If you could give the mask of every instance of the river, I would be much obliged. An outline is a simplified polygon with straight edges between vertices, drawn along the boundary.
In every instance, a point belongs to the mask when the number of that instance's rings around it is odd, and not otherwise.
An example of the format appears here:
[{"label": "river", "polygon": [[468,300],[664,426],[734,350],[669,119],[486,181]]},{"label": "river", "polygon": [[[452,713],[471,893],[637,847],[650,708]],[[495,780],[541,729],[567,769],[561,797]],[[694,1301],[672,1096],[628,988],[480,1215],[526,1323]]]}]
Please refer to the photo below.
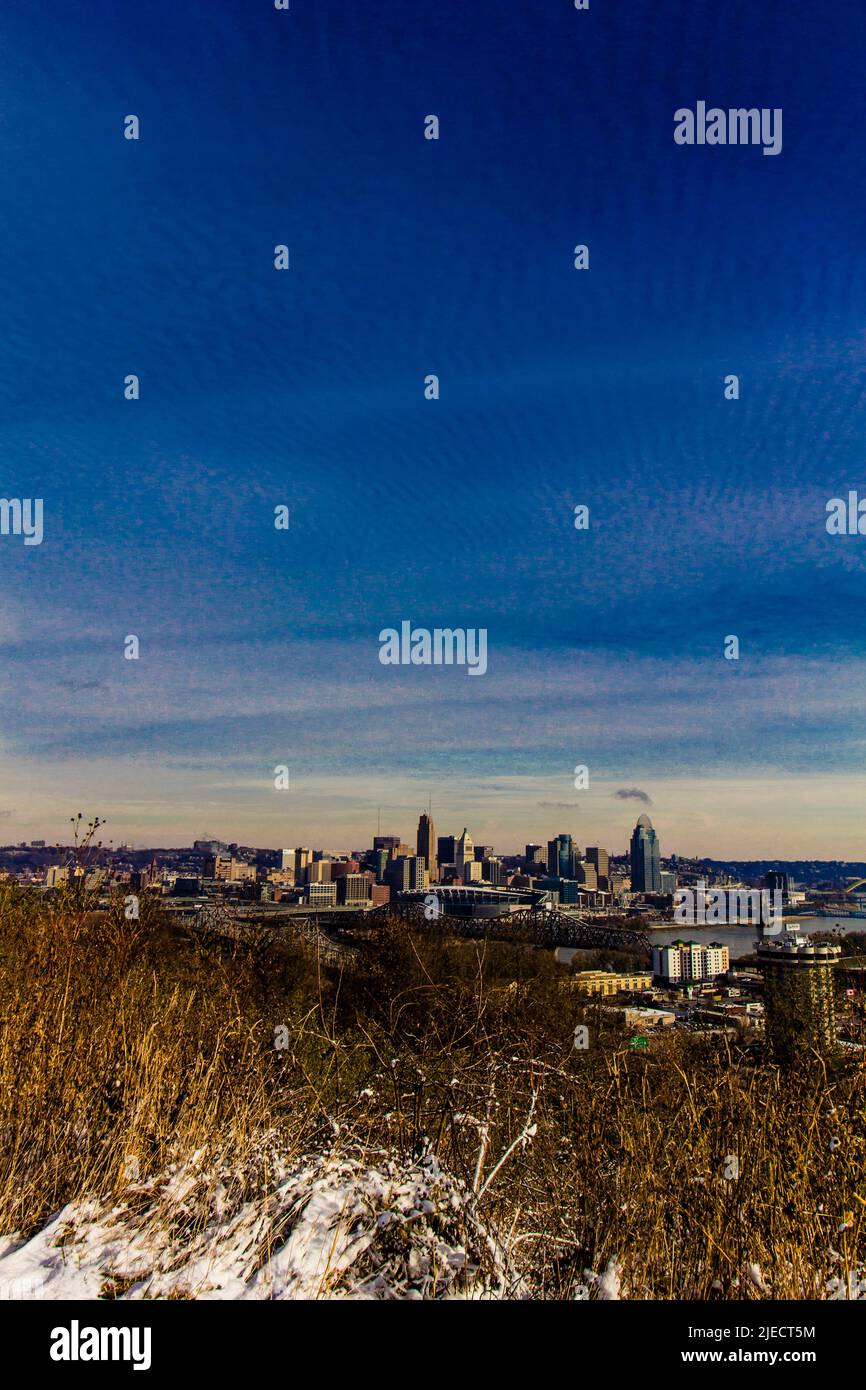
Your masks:
[{"label": "river", "polygon": [[[704,943],[712,941],[728,946],[731,960],[752,955],[757,937],[756,928],[752,925],[730,926],[679,926],[649,929],[652,946],[668,945],[677,940],[693,940]],[[866,918],[809,917],[801,916],[790,920],[789,925],[795,923],[799,925],[802,936],[813,932],[866,933]],[[557,959],[564,963],[569,963],[575,953],[575,948],[562,947],[557,949]]]}]

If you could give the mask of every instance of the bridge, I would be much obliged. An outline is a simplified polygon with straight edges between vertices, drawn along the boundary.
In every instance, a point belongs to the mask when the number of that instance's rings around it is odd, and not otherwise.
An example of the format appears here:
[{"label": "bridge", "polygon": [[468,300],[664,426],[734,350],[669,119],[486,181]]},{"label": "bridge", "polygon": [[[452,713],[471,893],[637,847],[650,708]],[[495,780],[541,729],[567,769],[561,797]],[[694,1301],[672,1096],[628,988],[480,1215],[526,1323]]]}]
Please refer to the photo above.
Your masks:
[{"label": "bridge", "polygon": [[474,916],[449,913],[441,903],[399,899],[373,909],[328,911],[327,907],[306,912],[264,913],[252,906],[240,911],[215,910],[188,914],[197,933],[246,942],[267,941],[274,930],[292,932],[329,955],[341,952],[372,932],[383,931],[401,922],[415,931],[473,939],[487,939],[546,947],[571,947],[589,949],[620,949],[650,953],[650,934],[645,928],[564,912],[553,907],[523,908],[494,915]]},{"label": "bridge", "polygon": [[473,917],[451,915],[441,910],[428,917],[430,908],[419,902],[402,903],[398,900],[359,914],[351,919],[343,918],[339,924],[344,930],[382,928],[400,922],[420,931],[435,931],[464,938],[524,942],[538,946],[629,950],[650,953],[650,933],[644,929],[570,914],[553,908],[544,910],[522,909],[496,916]]}]

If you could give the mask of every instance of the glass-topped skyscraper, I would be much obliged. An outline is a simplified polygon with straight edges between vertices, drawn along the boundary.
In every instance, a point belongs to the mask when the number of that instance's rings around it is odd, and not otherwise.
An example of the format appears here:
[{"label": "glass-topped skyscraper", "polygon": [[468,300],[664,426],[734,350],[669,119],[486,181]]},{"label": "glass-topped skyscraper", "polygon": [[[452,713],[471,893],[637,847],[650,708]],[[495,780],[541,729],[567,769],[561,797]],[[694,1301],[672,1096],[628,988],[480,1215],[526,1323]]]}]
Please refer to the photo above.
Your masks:
[{"label": "glass-topped skyscraper", "polygon": [[548,871],[552,876],[568,879],[573,879],[575,875],[575,868],[574,863],[575,853],[572,837],[568,834],[561,834],[554,839],[548,842],[548,852],[547,863]]},{"label": "glass-topped skyscraper", "polygon": [[631,876],[631,887],[633,892],[644,893],[656,893],[661,891],[660,856],[658,837],[647,814],[640,814],[630,842]]}]

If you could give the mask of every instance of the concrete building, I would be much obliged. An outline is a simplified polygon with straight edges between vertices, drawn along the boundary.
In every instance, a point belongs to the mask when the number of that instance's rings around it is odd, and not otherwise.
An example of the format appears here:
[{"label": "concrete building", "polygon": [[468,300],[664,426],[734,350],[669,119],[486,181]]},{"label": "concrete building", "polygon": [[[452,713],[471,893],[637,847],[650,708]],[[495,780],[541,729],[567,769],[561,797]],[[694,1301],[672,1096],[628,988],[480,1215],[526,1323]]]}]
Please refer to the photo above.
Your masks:
[{"label": "concrete building", "polygon": [[337,906],[337,884],[329,881],[325,882],[318,882],[314,881],[307,884],[303,890],[303,901],[310,906],[318,908]]},{"label": "concrete building", "polygon": [[841,947],[833,943],[813,942],[808,936],[800,937],[796,924],[791,923],[781,935],[764,935],[757,944],[756,953],[764,981],[765,1025],[768,1048],[772,1056],[782,1062],[794,1060],[798,1056],[815,1052],[826,1053],[834,1049],[837,1043],[835,1010],[834,968],[841,957]]},{"label": "concrete building", "polygon": [[363,907],[370,901],[371,875],[358,873],[342,875],[336,882],[336,902],[341,905]]},{"label": "concrete building", "polygon": [[727,972],[730,964],[728,947],[716,942],[705,943],[679,940],[667,945],[652,948],[652,968],[654,977],[674,985],[713,979]]}]

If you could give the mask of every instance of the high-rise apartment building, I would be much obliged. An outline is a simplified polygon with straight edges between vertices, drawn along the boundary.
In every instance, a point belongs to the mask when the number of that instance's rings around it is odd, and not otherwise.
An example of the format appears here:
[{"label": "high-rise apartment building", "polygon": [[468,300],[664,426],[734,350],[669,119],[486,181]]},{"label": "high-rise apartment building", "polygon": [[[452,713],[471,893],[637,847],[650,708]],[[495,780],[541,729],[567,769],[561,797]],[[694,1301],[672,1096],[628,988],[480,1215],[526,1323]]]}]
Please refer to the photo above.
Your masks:
[{"label": "high-rise apartment building", "polygon": [[631,883],[632,891],[638,893],[656,893],[661,891],[660,864],[660,853],[657,835],[648,816],[641,813],[631,838],[630,850],[631,866]]},{"label": "high-rise apartment building", "polygon": [[832,943],[814,942],[808,937],[800,938],[793,923],[781,934],[764,936],[756,945],[756,955],[764,978],[765,1034],[769,1052],[777,1061],[786,1062],[814,1052],[827,1053],[836,1046],[834,967],[841,956],[841,947]]},{"label": "high-rise apartment building", "polygon": [[677,984],[711,980],[727,972],[730,964],[728,947],[716,942],[705,943],[678,940],[668,945],[653,947],[652,952],[652,967],[654,976],[668,983]]},{"label": "high-rise apartment building", "polygon": [[417,854],[424,859],[428,872],[430,882],[436,882],[438,877],[437,844],[434,824],[431,816],[426,813],[422,813],[419,819],[417,835]]}]

